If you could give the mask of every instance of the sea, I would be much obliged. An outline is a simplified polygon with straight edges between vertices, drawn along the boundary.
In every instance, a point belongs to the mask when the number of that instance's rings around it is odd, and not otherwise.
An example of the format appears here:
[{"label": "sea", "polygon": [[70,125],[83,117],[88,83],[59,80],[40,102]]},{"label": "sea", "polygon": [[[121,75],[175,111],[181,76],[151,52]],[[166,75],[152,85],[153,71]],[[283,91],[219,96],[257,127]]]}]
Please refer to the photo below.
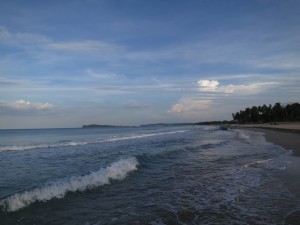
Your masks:
[{"label": "sea", "polygon": [[46,129],[0,130],[0,225],[44,225],[65,225],[140,224],[151,225],[208,224],[300,224],[300,158],[293,156],[292,151],[273,144],[266,141],[262,133],[236,129],[232,130],[219,130],[217,126],[205,126],[188,125],[184,126],[151,126],[112,128],[76,129]]}]

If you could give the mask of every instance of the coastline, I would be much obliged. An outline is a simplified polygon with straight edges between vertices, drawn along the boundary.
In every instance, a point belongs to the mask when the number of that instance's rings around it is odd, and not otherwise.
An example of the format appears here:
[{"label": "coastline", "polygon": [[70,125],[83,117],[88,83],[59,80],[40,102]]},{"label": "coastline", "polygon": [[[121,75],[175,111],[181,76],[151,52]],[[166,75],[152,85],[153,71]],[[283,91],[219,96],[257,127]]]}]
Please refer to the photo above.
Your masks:
[{"label": "coastline", "polygon": [[281,124],[255,124],[251,124],[235,126],[229,126],[230,128],[237,129],[243,129],[252,131],[256,132],[260,132],[264,133],[264,135],[267,141],[273,143],[282,147],[288,150],[292,150],[294,156],[300,157],[300,123],[283,123]]},{"label": "coastline", "polygon": [[[296,159],[294,166],[290,167],[288,173],[285,173],[283,178],[285,181],[289,190],[296,196],[300,197],[299,186],[300,185],[299,180],[299,166],[300,148],[300,123],[286,123],[282,124],[251,124],[234,126],[230,128],[237,129],[241,129],[248,130],[256,132],[262,132],[267,141],[280,146],[288,150],[292,150],[295,161]],[[300,217],[300,209],[296,209],[290,212],[290,214],[286,216],[285,220],[285,224],[298,224]]]}]

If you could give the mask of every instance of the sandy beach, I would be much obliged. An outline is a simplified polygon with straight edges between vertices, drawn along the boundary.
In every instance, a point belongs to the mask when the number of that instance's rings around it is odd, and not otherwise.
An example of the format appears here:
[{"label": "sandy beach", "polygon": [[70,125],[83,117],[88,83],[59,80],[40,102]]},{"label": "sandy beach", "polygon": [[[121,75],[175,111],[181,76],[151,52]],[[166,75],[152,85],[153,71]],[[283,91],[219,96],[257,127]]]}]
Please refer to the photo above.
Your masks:
[{"label": "sandy beach", "polygon": [[300,157],[300,123],[278,123],[274,124],[253,124],[239,125],[233,128],[250,130],[252,131],[263,132],[267,141],[283,147],[284,148],[288,150],[293,150],[293,154]]}]

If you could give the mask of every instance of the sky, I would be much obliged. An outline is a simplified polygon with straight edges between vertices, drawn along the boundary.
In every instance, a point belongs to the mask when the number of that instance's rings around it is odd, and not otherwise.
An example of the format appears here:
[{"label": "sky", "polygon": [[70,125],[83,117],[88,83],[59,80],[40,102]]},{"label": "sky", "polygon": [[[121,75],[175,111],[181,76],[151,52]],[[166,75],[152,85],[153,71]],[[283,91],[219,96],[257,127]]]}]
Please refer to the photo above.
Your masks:
[{"label": "sky", "polygon": [[25,128],[49,128],[80,127],[85,124],[134,125],[154,123],[174,123],[232,119],[231,114],[247,107],[266,104],[300,102],[300,0],[294,0],[124,0],[61,0],[57,1],[23,0],[0,0],[0,129]]}]

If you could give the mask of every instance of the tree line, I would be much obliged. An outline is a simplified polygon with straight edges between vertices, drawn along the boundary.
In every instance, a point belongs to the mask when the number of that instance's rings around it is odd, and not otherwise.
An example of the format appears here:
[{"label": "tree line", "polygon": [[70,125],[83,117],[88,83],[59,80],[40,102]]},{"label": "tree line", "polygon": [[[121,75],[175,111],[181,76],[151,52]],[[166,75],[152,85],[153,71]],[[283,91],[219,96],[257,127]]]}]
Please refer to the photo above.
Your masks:
[{"label": "tree line", "polygon": [[277,102],[272,106],[271,104],[268,106],[264,104],[263,106],[252,106],[250,109],[249,107],[244,110],[240,110],[239,112],[233,113],[232,114],[233,120],[238,123],[257,123],[280,122],[291,122],[300,121],[300,104],[298,103],[294,103],[283,105],[279,102]]}]

